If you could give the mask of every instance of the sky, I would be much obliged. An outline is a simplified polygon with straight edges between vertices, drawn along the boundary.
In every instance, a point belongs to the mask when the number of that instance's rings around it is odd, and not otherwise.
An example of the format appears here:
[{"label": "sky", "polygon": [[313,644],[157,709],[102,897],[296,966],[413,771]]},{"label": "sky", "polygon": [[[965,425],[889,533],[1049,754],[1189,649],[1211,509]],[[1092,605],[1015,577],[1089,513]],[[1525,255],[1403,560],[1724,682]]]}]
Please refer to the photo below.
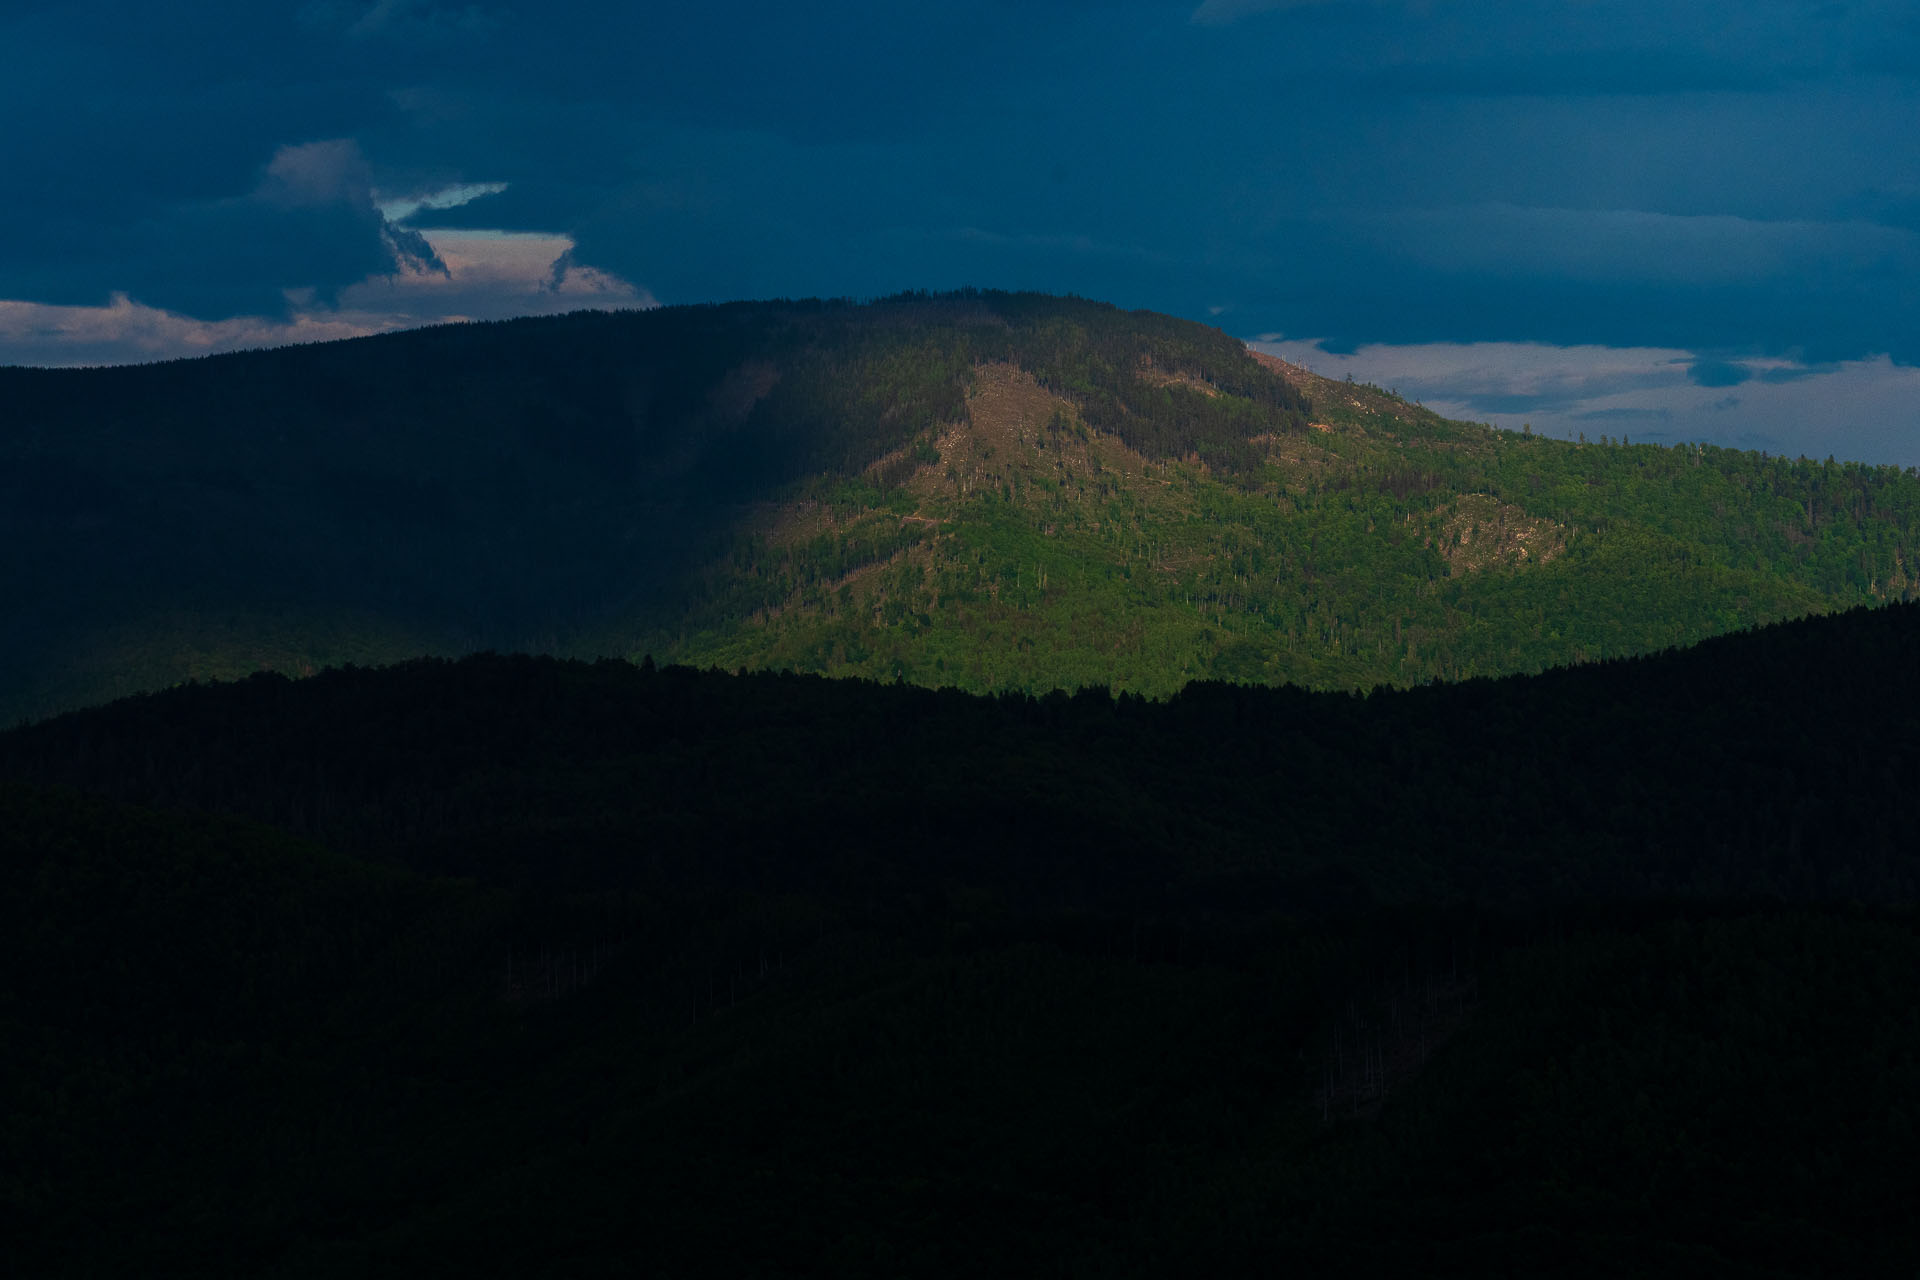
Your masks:
[{"label": "sky", "polygon": [[1561,434],[1724,445],[1920,466],[1920,6],[1907,0],[918,0],[550,2],[0,0],[0,355],[0,365],[122,363],[504,315],[770,297],[855,296],[968,286],[1066,292],[1198,319],[1335,377],[1351,373],[1455,416]]}]

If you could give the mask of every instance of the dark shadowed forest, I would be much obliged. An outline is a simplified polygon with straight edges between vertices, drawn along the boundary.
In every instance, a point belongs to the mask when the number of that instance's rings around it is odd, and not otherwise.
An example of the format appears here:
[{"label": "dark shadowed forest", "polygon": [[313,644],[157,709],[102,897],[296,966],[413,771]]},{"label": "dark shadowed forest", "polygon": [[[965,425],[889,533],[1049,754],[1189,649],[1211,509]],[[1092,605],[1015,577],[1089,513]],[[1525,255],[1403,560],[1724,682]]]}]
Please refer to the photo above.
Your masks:
[{"label": "dark shadowed forest", "polygon": [[0,733],[0,1067],[10,1099],[0,1137],[0,1231],[19,1274],[411,1275],[504,1270],[534,1275],[1272,1274],[1276,1268],[1575,1275],[1909,1275],[1920,1263],[1910,1190],[1920,1052],[1911,782],[1920,768],[1920,605],[1896,604],[1764,628],[1640,658],[1362,695],[1200,681],[1159,702],[1104,690],[986,696],[868,680],[490,655],[173,688]]}]

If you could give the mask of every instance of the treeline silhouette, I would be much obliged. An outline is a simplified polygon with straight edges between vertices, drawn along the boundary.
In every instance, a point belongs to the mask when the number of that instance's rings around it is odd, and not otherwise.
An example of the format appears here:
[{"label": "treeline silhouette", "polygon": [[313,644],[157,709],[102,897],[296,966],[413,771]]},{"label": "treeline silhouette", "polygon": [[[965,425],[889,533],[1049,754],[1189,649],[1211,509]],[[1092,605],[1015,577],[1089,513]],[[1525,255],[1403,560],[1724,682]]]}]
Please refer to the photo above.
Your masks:
[{"label": "treeline silhouette", "polygon": [[1355,905],[1445,901],[1514,905],[1669,894],[1908,901],[1920,870],[1897,803],[1860,803],[1860,796],[1896,797],[1920,763],[1910,713],[1920,676],[1904,658],[1920,633],[1920,605],[1906,604],[1783,625],[1644,658],[1364,696],[1198,682],[1164,703],[1104,691],[992,696],[768,672],[742,674],[493,655],[326,672],[297,682],[275,675],[138,697],[0,735],[0,771],[147,805],[233,813],[414,870],[482,874],[505,883],[594,891],[651,876],[757,886],[857,884],[871,894],[907,875],[987,876],[1050,908],[1213,898],[1311,912],[1323,898]]},{"label": "treeline silhouette", "polygon": [[1609,1274],[1902,1274],[1920,1259],[1905,1193],[1920,1075],[1920,1014],[1904,993],[1920,955],[1913,901],[1920,861],[1901,814],[1920,751],[1916,604],[1777,626],[1647,658],[1364,697],[1198,683],[1163,703],[1104,692],[989,697],[860,682],[490,655],[170,690],[0,734],[0,1068],[11,1102],[0,1140],[0,1230],[26,1275],[143,1270],[260,1275],[609,1271],[937,1275],[1044,1266],[1070,1274],[1269,1273],[1275,1265]]}]

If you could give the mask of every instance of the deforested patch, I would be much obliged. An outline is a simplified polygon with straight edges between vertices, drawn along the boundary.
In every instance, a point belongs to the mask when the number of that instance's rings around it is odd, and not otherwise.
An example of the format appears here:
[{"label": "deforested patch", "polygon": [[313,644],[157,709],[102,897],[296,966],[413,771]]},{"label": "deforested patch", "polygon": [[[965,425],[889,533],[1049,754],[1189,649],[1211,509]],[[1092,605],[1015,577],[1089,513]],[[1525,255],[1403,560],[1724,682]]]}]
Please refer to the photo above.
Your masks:
[{"label": "deforested patch", "polygon": [[1527,514],[1523,509],[1485,494],[1466,494],[1436,510],[1433,544],[1455,573],[1471,572],[1492,567],[1513,567],[1548,563],[1566,551],[1566,528],[1554,521]]}]

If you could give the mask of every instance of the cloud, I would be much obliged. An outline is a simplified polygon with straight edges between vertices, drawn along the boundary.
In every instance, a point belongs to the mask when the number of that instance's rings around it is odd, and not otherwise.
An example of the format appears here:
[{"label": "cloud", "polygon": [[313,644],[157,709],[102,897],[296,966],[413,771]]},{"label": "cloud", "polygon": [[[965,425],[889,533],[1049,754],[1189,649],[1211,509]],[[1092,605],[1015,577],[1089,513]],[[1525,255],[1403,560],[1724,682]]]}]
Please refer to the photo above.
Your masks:
[{"label": "cloud", "polygon": [[174,202],[116,220],[88,220],[84,212],[42,233],[57,249],[0,239],[0,280],[16,300],[97,305],[117,293],[159,310],[211,320],[282,313],[287,289],[310,289],[323,299],[370,275],[399,271],[443,271],[430,246],[413,231],[389,223],[373,202],[370,169],[357,143],[349,139],[327,139],[278,147],[256,171],[248,191],[214,198]]},{"label": "cloud", "polygon": [[1378,242],[1425,266],[1498,275],[1539,274],[1574,280],[1617,282],[1624,279],[1683,285],[1720,285],[1789,276],[1820,287],[1892,273],[1920,275],[1920,238],[1908,230],[1855,221],[1767,220],[1720,214],[1678,215],[1646,210],[1527,207],[1497,204],[1394,212],[1372,218]]},{"label": "cloud", "polygon": [[0,364],[76,365],[126,363],[202,355],[256,347],[357,337],[430,323],[497,319],[589,309],[637,309],[658,305],[650,293],[607,272],[575,263],[567,237],[429,230],[401,232],[421,239],[438,270],[402,270],[370,276],[322,298],[313,288],[288,290],[275,315],[247,315],[209,321],[150,306],[118,293],[105,306],[58,306],[19,301],[0,301]]},{"label": "cloud", "polygon": [[1642,408],[1616,407],[1604,409],[1582,411],[1568,415],[1570,420],[1578,422],[1596,422],[1617,424],[1628,423],[1669,423],[1673,417],[1673,411],[1665,408]]},{"label": "cloud", "polygon": [[1905,466],[1920,466],[1920,368],[1895,363],[1883,356],[1806,367],[1777,357],[1752,357],[1740,362],[1756,375],[1743,382],[1741,396],[1722,394],[1724,386],[1702,385],[1689,375],[1706,360],[1687,350],[1508,343],[1365,345],[1349,355],[1327,352],[1323,343],[1268,334],[1250,344],[1338,380],[1347,376],[1391,388],[1447,416],[1569,438],[1602,424],[1643,441],[1704,441],[1732,447]]},{"label": "cloud", "polygon": [[284,292],[309,288],[318,307],[371,279],[432,275],[444,301],[460,272],[433,266],[433,228],[567,237],[566,282],[594,269],[677,301],[970,285],[1059,289],[1202,318],[1218,305],[1239,327],[1323,334],[1331,346],[1500,339],[1778,355],[1807,365],[1880,353],[1920,360],[1920,189],[1902,175],[1920,172],[1920,81],[1860,73],[1864,51],[1914,46],[1912,7],[1889,0],[1815,7],[1798,0],[1611,0],[1606,4],[1373,0],[1091,0],[660,4],[583,0],[563,15],[535,0],[324,0],[288,7],[215,0],[164,10],[110,0],[0,12],[1,114],[28,123],[0,144],[13,201],[0,202],[0,297],[100,307],[117,291],[164,312],[207,320],[286,313]]},{"label": "cloud", "polygon": [[1796,381],[1809,377],[1833,372],[1839,367],[1836,363],[1828,362],[1819,364],[1782,364],[1759,369],[1757,376],[1762,382],[1775,383]]},{"label": "cloud", "polygon": [[455,183],[411,195],[400,196],[378,193],[376,198],[382,214],[392,223],[405,222],[424,212],[439,212],[454,209],[486,196],[498,194],[507,190],[509,184],[502,182]]},{"label": "cloud", "polygon": [[1317,332],[1331,349],[1377,342],[1397,344],[1527,338],[1553,345],[1657,346],[1694,351],[1766,353],[1809,365],[1885,352],[1905,363],[1920,363],[1920,314],[1901,301],[1920,288],[1920,238],[1910,231],[1849,220],[1766,219],[1720,214],[1677,215],[1642,211],[1560,209],[1488,204],[1384,211],[1355,208],[1277,222],[1270,259],[1242,268],[1233,299],[1243,331]]},{"label": "cloud", "polygon": [[1739,385],[1749,380],[1754,375],[1744,364],[1717,360],[1703,359],[1692,363],[1688,370],[1688,379],[1696,386],[1721,388]]},{"label": "cloud", "polygon": [[1467,417],[1535,411],[1568,411],[1605,397],[1685,385],[1681,364],[1687,353],[1661,348],[1627,348],[1491,342],[1481,343],[1369,344],[1349,353],[1331,352],[1322,340],[1292,340],[1268,334],[1252,345],[1336,379],[1351,371],[1356,378],[1394,389],[1412,398],[1461,405]]},{"label": "cloud", "polygon": [[269,162],[257,194],[263,200],[291,207],[307,207],[331,204],[371,205],[371,174],[356,142],[350,139],[335,139],[281,147]]},{"label": "cloud", "polygon": [[117,364],[192,356],[297,342],[318,341],[361,336],[399,325],[370,322],[364,317],[298,313],[285,320],[251,316],[209,322],[138,304],[118,293],[104,307],[63,306],[0,300],[0,364],[61,366]]}]

